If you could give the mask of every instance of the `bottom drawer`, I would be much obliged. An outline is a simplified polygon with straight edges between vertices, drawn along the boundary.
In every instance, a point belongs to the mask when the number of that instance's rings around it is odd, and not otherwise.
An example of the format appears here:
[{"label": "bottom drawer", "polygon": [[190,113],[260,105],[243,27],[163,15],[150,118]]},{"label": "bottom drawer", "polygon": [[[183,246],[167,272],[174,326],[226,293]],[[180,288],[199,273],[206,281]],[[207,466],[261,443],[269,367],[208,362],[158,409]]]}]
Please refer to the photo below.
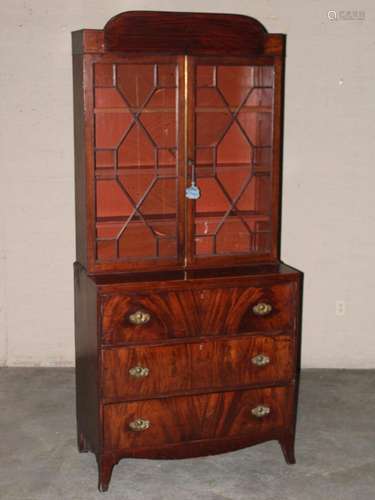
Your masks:
[{"label": "bottom drawer", "polygon": [[225,392],[188,396],[182,396],[160,399],[105,405],[104,410],[104,444],[106,449],[127,449],[155,447],[182,442],[256,434],[260,437],[265,436],[272,431],[284,428],[288,423],[289,398],[293,396],[290,387],[275,387],[264,389]]}]

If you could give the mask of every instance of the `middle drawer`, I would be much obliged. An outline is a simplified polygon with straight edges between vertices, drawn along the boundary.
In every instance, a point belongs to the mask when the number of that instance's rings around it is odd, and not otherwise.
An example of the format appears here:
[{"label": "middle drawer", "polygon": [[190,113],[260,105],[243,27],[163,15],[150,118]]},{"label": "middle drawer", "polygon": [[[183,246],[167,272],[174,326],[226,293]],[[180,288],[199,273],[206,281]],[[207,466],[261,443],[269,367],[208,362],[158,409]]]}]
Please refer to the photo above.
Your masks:
[{"label": "middle drawer", "polygon": [[288,335],[279,335],[275,336],[249,336],[227,339],[202,339],[198,342],[182,343],[162,346],[106,348],[102,350],[103,384],[103,399],[139,399],[157,395],[193,390],[210,389],[256,384],[268,384],[290,380],[294,371],[293,338]]}]

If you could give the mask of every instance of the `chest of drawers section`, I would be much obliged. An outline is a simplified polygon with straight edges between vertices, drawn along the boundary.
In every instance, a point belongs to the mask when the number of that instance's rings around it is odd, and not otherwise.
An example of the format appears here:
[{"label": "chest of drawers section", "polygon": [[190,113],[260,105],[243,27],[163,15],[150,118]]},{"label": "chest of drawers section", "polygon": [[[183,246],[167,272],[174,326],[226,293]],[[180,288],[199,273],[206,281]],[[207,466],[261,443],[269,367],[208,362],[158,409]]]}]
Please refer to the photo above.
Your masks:
[{"label": "chest of drawers section", "polygon": [[79,444],[81,450],[91,449],[97,455],[100,473],[99,486],[104,490],[108,485],[113,465],[122,457],[163,458],[181,458],[219,453],[274,439],[279,441],[288,461],[294,461],[295,396],[298,378],[300,277],[297,272],[281,279],[277,276],[197,280],[99,285],[85,275],[82,269],[76,269],[76,288],[86,288],[81,299],[86,301],[86,316],[76,319],[77,327],[82,333],[77,340],[77,397]]}]

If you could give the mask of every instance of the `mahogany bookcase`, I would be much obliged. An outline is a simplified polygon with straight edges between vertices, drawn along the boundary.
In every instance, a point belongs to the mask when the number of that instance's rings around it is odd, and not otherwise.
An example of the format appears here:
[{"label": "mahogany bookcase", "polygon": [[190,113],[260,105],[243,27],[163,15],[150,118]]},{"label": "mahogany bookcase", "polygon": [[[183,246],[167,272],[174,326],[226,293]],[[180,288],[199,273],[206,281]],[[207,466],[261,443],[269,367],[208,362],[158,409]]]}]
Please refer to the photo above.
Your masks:
[{"label": "mahogany bookcase", "polygon": [[122,457],[180,458],[220,453],[273,439],[279,441],[287,461],[294,462],[294,443],[299,365],[302,273],[280,262],[280,191],[282,142],[283,83],[285,35],[267,33],[263,25],[253,18],[239,15],[128,11],[109,20],[103,30],[82,30],[73,33],[76,191],[76,224],[75,305],[78,444],[80,451],[94,451],[99,465],[99,490],[107,490],[113,466]]}]

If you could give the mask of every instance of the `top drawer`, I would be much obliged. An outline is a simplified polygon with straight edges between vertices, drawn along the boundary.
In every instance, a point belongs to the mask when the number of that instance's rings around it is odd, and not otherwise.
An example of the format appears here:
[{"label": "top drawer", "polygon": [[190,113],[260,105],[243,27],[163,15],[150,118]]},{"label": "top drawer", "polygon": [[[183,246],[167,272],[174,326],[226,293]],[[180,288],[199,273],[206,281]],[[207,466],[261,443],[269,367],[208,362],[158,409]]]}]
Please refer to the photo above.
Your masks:
[{"label": "top drawer", "polygon": [[175,291],[167,290],[156,293],[142,292],[108,295],[103,298],[102,317],[102,334],[104,344],[132,344],[187,337],[214,335],[231,335],[250,332],[264,332],[292,328],[295,315],[296,293],[296,284],[291,282],[262,287],[242,287],[195,289],[191,288]]}]

